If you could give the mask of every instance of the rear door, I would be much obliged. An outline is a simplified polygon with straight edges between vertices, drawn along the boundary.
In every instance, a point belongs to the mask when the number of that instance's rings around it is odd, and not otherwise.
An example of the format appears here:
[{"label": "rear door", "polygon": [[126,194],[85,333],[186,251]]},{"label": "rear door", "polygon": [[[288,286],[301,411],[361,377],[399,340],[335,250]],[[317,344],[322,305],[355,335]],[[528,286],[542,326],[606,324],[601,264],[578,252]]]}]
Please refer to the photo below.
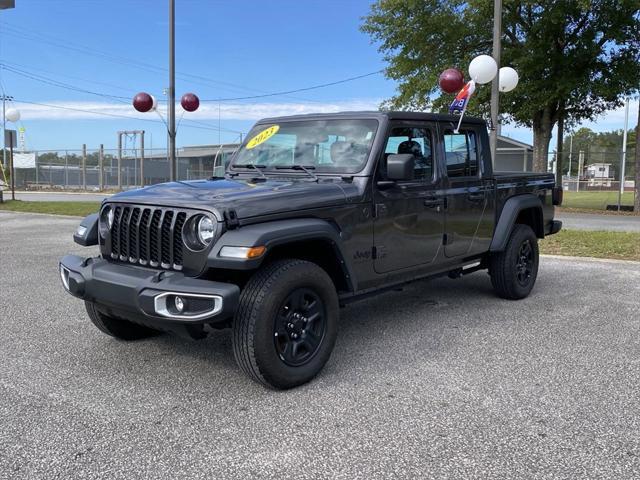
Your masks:
[{"label": "rear door", "polygon": [[[379,162],[374,187],[374,198],[376,210],[376,217],[374,223],[374,242],[375,252],[374,267],[376,272],[383,273],[430,263],[434,260],[442,244],[442,237],[444,229],[444,192],[438,189],[439,174],[435,160],[435,150],[437,130],[435,124],[427,122],[393,122],[390,128],[385,151]],[[386,160],[389,155],[399,153],[413,153],[415,158],[414,180],[400,181],[378,188],[377,180],[386,181]]]},{"label": "rear door", "polygon": [[445,226],[445,257],[471,256],[488,250],[491,239],[493,224],[493,183],[490,176],[490,167],[485,166],[486,161],[491,162],[487,151],[482,151],[489,146],[481,140],[487,136],[482,130],[482,126],[464,126],[456,133],[453,125],[440,124],[440,139],[447,181],[446,195],[447,203]]}]

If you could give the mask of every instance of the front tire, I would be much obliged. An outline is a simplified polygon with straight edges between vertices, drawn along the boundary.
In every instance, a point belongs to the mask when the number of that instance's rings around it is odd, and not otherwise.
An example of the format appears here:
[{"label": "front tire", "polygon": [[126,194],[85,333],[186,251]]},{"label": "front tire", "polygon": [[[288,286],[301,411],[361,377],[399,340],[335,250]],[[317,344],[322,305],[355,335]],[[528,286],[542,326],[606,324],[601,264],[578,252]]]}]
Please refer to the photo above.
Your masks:
[{"label": "front tire", "polygon": [[287,389],[306,383],[318,374],[330,357],[336,340],[339,309],[337,294],[332,280],[324,270],[314,263],[296,259],[277,260],[262,268],[254,274],[241,293],[239,306],[232,326],[232,340],[235,359],[241,369],[250,377],[266,386],[276,389]]},{"label": "front tire", "polygon": [[112,317],[105,314],[99,311],[94,303],[85,301],[85,306],[89,317],[92,323],[101,331],[106,334],[119,339],[127,341],[137,340],[153,336],[158,335],[160,332],[144,326],[136,324],[132,322]]},{"label": "front tire", "polygon": [[497,294],[502,298],[515,300],[527,297],[533,288],[537,277],[539,262],[539,252],[537,238],[530,226],[521,224],[516,224],[513,229],[504,251],[492,255],[490,261],[490,272],[492,284]]}]

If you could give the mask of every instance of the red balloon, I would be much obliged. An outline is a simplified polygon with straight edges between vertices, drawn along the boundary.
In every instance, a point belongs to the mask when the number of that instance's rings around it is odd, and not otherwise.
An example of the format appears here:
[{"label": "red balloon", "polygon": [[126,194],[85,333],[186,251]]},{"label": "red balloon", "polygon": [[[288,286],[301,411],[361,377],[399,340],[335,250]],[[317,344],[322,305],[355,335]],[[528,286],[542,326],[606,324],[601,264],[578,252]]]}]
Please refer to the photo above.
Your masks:
[{"label": "red balloon", "polygon": [[133,100],[133,105],[135,109],[139,112],[144,113],[149,112],[153,107],[153,99],[151,95],[145,92],[141,92],[136,95]]},{"label": "red balloon", "polygon": [[183,109],[188,112],[192,112],[196,111],[199,107],[200,103],[198,96],[192,93],[187,93],[182,96],[181,100],[181,104]]},{"label": "red balloon", "polygon": [[442,72],[439,78],[439,84],[441,89],[445,92],[451,94],[456,93],[463,88],[464,84],[464,77],[462,73],[457,69],[453,68],[449,68]]}]

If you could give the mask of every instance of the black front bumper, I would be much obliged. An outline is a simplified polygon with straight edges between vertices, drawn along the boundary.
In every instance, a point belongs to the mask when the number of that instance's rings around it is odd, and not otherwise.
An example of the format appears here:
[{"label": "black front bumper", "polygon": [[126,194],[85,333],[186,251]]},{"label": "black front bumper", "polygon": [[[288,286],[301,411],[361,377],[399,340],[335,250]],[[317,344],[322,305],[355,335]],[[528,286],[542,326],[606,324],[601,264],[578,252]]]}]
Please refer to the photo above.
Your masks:
[{"label": "black front bumper", "polygon": [[[101,258],[84,258],[73,255],[66,255],[60,262],[60,272],[63,285],[68,292],[77,297],[96,304],[98,308],[106,313],[138,323],[161,329],[170,329],[171,324],[194,325],[223,322],[233,316],[238,305],[240,290],[237,285],[188,277],[179,272],[160,271],[148,268],[110,262]],[[206,297],[211,300],[215,307],[201,314],[192,316],[175,314],[158,307],[158,299],[179,294]]]}]

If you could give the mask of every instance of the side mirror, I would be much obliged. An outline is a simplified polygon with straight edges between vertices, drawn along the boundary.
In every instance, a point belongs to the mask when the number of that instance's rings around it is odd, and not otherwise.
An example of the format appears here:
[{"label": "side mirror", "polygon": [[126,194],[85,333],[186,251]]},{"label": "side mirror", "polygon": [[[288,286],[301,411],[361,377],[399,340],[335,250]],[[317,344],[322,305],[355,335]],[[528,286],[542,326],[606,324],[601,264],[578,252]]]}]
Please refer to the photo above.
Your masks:
[{"label": "side mirror", "polygon": [[412,154],[395,154],[393,155],[389,155],[387,159],[387,178],[395,181],[410,180],[414,180],[415,156]]}]

